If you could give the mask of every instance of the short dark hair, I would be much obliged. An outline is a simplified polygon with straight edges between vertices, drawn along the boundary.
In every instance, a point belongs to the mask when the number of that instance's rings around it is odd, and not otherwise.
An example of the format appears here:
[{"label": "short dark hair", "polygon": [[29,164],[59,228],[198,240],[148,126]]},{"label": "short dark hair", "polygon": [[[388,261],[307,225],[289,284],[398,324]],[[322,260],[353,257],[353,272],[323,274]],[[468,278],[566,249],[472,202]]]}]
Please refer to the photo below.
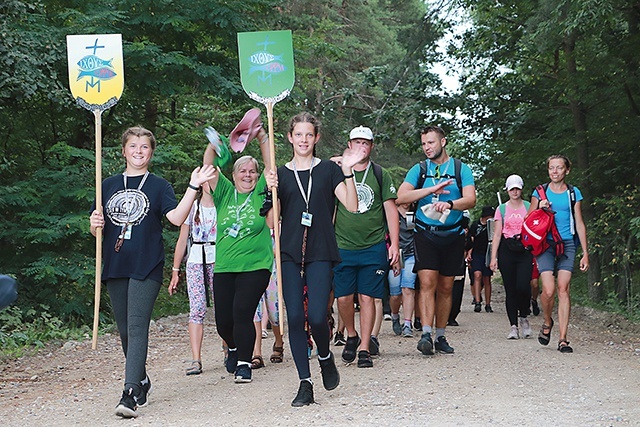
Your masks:
[{"label": "short dark hair", "polygon": [[437,126],[433,126],[429,125],[431,126],[426,126],[421,132],[421,136],[430,132],[435,132],[440,135],[441,139],[446,137],[446,135],[444,131],[441,127]]},{"label": "short dark hair", "polygon": [[140,137],[147,136],[150,142],[152,150],[155,150],[156,146],[156,140],[152,132],[145,128],[141,126],[135,126],[129,128],[123,133],[121,138],[122,146],[123,147],[125,146],[129,138],[133,136],[136,137]]}]

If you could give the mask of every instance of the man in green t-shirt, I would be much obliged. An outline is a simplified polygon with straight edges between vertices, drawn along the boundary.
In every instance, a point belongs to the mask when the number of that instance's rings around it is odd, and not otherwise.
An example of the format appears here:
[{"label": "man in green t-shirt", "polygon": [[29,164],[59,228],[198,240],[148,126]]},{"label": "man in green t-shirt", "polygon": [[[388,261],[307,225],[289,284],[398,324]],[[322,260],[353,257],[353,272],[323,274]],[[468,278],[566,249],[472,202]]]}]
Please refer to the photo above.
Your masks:
[{"label": "man in green t-shirt", "polygon": [[[338,304],[339,314],[344,322],[348,336],[342,356],[344,363],[352,363],[358,355],[358,367],[373,367],[370,350],[377,350],[377,339],[371,335],[375,319],[375,299],[382,299],[384,292],[384,281],[390,265],[396,264],[399,258],[399,222],[397,209],[395,205],[396,191],[388,171],[371,162],[370,155],[374,144],[372,130],[366,127],[360,126],[352,130],[349,137],[348,148],[363,147],[368,154],[363,161],[354,166],[352,171],[358,195],[358,211],[354,213],[347,211],[342,205],[338,204],[335,221],[335,232],[342,262],[334,268],[334,289]],[[360,332],[365,339],[361,340],[355,328],[355,313],[353,301],[354,293],[358,294],[360,309]],[[390,245],[388,248],[385,237],[388,228]],[[376,347],[371,349],[370,344]]]}]

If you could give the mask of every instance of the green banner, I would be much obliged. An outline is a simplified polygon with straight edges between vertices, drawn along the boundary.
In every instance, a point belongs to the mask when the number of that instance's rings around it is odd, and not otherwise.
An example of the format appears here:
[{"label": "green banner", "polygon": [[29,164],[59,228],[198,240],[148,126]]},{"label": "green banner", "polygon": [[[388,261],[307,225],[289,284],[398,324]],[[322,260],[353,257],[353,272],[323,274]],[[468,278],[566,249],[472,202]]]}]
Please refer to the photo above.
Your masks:
[{"label": "green banner", "polygon": [[274,104],[288,96],[293,87],[295,78],[292,39],[292,34],[290,30],[280,31],[250,32],[238,33],[238,50],[241,81],[244,89],[250,98],[265,105],[269,103]]}]

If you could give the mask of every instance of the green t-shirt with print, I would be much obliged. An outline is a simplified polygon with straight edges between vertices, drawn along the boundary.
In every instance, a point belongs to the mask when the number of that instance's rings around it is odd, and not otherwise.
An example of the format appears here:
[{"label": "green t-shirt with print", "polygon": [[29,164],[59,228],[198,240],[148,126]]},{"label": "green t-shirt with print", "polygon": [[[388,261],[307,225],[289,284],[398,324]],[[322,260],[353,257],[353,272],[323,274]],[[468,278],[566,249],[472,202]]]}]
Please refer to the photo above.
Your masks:
[{"label": "green t-shirt with print", "polygon": [[[260,216],[259,212],[264,200],[264,195],[260,195],[266,184],[265,177],[261,175],[253,192],[245,194],[238,193],[231,181],[221,174],[212,197],[217,210],[218,219],[216,243],[216,256],[215,273],[243,272],[254,271],[264,269],[271,271],[273,262],[273,250],[270,230],[266,223],[265,218]],[[237,225],[237,236],[232,238],[234,225]]]},{"label": "green t-shirt with print", "polygon": [[384,201],[397,198],[396,189],[393,184],[390,174],[387,170],[382,169],[382,189],[378,183],[373,170],[373,165],[362,171],[354,171],[354,177],[358,194],[358,213],[350,213],[342,204],[338,202],[335,224],[335,231],[339,249],[355,250],[364,249],[384,241],[386,230],[385,212],[383,206]]}]

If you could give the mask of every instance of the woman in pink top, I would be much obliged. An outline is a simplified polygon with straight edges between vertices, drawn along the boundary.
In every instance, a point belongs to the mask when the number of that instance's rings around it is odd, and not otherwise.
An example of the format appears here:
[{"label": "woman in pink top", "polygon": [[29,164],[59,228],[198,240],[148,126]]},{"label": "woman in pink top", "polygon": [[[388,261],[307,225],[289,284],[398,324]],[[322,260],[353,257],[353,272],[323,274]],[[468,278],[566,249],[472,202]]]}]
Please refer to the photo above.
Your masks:
[{"label": "woman in pink top", "polygon": [[[499,267],[505,288],[506,302],[506,309],[511,327],[507,339],[529,338],[532,333],[527,317],[530,312],[531,289],[530,284],[532,273],[532,254],[525,250],[519,239],[523,222],[530,204],[522,199],[523,179],[517,175],[511,175],[507,178],[505,187],[509,195],[509,200],[497,208],[494,217],[495,223],[490,268],[495,272]],[[520,331],[518,327],[518,316],[520,320]]]}]

